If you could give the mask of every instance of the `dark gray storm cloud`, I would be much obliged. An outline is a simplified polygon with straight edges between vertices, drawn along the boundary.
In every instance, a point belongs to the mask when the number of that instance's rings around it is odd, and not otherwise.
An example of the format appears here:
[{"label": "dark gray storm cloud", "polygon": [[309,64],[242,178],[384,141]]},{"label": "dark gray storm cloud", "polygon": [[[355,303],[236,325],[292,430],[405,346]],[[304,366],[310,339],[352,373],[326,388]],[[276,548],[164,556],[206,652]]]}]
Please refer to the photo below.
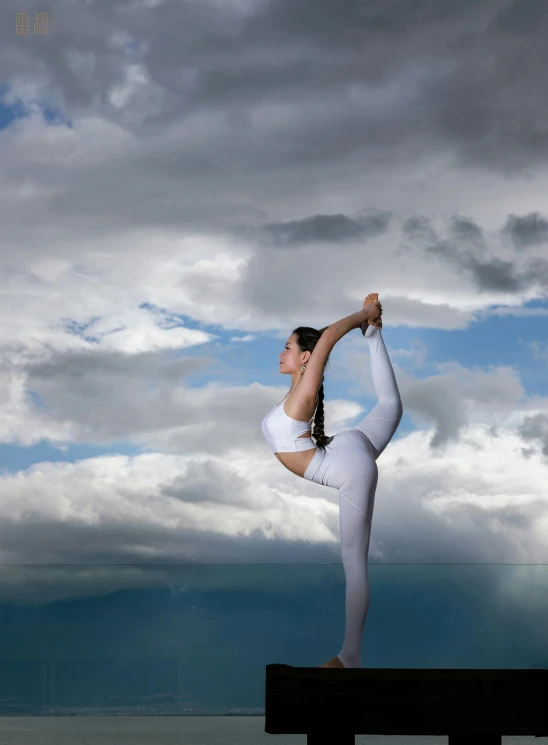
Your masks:
[{"label": "dark gray storm cloud", "polygon": [[265,244],[269,243],[279,247],[286,246],[290,247],[318,243],[328,243],[341,247],[345,244],[380,236],[385,233],[390,221],[390,214],[377,212],[371,215],[354,217],[342,214],[329,215],[325,214],[314,215],[298,220],[274,223],[267,223],[256,229],[246,227],[235,230],[233,234],[260,241]]},{"label": "dark gray storm cloud", "polygon": [[[273,163],[293,165],[361,155],[375,162],[413,161],[418,148],[452,152],[457,160],[471,167],[484,166],[510,174],[546,158],[546,107],[542,94],[548,61],[547,29],[548,5],[540,2],[407,0],[346,1],[275,0],[251,3],[184,3],[168,0],[153,7],[124,0],[113,4],[104,0],[88,4],[59,3],[50,9],[51,32],[23,46],[8,22],[0,30],[0,56],[4,80],[22,71],[40,78],[49,95],[70,112],[93,111],[144,137],[200,111],[208,115],[211,124],[225,127],[223,157],[203,146],[180,152],[178,167],[190,177],[200,174],[213,177],[228,166],[235,176]],[[126,82],[128,52],[115,35],[125,35],[136,43],[135,61],[151,79],[146,98],[119,104],[111,89]],[[268,104],[298,107],[299,112],[276,123],[275,111],[268,127],[256,123],[254,109]],[[36,0],[25,9],[31,14],[48,8]],[[380,91],[391,84],[391,93]]]},{"label": "dark gray storm cloud", "polygon": [[503,234],[509,235],[516,249],[527,248],[533,246],[548,245],[548,220],[536,212],[520,216],[518,215],[509,215],[505,224],[502,230]]}]

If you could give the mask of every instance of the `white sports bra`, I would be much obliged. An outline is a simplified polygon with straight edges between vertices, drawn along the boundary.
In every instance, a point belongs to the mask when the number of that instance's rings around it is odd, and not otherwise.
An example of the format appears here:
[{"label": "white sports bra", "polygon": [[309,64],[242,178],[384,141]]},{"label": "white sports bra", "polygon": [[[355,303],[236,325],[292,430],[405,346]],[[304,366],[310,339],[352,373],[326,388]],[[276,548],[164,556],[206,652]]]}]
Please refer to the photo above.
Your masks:
[{"label": "white sports bra", "polygon": [[299,437],[304,434],[310,430],[310,422],[314,419],[314,414],[309,422],[305,422],[293,419],[286,414],[284,410],[283,403],[290,394],[287,394],[285,398],[269,411],[262,422],[262,430],[269,446],[273,453],[282,452],[298,452],[308,450],[316,446],[311,437]]}]

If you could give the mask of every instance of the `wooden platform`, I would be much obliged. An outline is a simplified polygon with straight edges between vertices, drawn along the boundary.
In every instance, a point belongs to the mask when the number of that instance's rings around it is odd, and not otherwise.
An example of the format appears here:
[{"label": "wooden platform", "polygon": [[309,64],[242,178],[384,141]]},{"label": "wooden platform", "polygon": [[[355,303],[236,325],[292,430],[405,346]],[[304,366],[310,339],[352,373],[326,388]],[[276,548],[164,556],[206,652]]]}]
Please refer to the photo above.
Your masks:
[{"label": "wooden platform", "polygon": [[266,665],[265,714],[265,732],[271,734],[307,734],[307,745],[349,745],[355,743],[355,735],[447,735],[449,745],[501,745],[501,737],[513,735],[548,737],[548,669],[345,669],[293,667],[281,664]]}]

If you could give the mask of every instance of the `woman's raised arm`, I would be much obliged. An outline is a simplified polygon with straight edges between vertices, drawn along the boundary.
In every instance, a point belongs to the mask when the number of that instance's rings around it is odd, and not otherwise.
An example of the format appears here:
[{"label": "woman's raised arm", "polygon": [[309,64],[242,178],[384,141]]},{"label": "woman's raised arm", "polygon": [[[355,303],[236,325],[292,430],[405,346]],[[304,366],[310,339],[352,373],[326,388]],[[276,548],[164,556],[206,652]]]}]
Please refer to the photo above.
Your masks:
[{"label": "woman's raised arm", "polygon": [[361,327],[361,324],[370,319],[371,313],[371,307],[363,308],[359,311],[337,321],[321,330],[323,336],[329,337],[333,346],[350,331]]}]

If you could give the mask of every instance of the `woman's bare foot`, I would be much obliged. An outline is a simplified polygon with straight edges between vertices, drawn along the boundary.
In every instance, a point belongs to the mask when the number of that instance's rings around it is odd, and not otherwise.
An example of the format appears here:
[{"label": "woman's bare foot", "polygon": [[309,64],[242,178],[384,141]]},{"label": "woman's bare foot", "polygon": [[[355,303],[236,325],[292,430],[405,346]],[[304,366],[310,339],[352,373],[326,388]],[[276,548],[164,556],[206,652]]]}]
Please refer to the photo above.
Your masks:
[{"label": "woman's bare foot", "polygon": [[371,319],[363,322],[361,326],[362,335],[366,336],[365,334],[369,325],[374,325],[377,329],[382,329],[382,304],[378,300],[378,293],[371,293],[366,297],[363,306],[365,310],[369,306],[378,306],[378,315]]},{"label": "woman's bare foot", "polygon": [[344,668],[344,666],[338,657],[339,656],[337,656],[328,661],[328,662],[318,666],[318,667],[323,668]]}]

